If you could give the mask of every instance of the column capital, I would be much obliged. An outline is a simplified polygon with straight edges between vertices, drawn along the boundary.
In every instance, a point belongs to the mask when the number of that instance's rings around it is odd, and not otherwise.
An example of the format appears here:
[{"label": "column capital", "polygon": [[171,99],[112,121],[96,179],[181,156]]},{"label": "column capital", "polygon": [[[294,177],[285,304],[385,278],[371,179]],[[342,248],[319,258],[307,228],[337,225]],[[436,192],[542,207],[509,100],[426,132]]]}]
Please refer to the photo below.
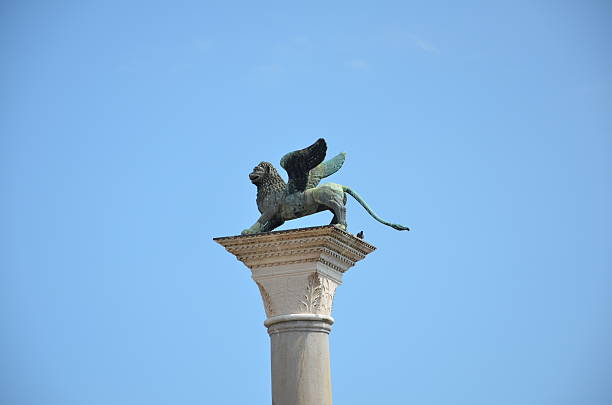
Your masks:
[{"label": "column capital", "polygon": [[334,226],[315,227],[278,231],[258,234],[213,238],[252,271],[252,277],[259,288],[268,320],[266,324],[282,322],[285,316],[296,314],[315,314],[331,320],[332,304],[336,288],[341,284],[343,273],[377,248],[359,238]]}]

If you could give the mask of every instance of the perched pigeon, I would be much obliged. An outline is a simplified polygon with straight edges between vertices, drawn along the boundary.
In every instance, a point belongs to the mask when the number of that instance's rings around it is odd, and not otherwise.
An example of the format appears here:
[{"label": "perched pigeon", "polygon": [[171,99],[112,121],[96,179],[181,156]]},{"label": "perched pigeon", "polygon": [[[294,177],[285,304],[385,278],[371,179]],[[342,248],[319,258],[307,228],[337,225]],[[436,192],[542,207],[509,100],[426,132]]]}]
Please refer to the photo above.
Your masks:
[{"label": "perched pigeon", "polygon": [[356,237],[362,239],[364,238],[364,233],[363,231],[359,231],[361,232],[357,233]]}]

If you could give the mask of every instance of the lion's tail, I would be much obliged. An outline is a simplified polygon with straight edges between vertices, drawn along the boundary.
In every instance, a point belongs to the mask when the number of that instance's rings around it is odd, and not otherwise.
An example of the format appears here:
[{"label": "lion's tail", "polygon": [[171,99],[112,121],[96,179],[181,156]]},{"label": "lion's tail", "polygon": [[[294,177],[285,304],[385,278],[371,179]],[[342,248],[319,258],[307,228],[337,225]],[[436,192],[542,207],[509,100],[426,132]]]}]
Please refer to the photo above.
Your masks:
[{"label": "lion's tail", "polygon": [[374,213],[367,203],[353,190],[349,187],[345,186],[342,186],[344,191],[350,195],[357,200],[374,219],[381,223],[391,227],[397,230],[410,230],[409,228],[398,224],[394,224],[384,220]]}]

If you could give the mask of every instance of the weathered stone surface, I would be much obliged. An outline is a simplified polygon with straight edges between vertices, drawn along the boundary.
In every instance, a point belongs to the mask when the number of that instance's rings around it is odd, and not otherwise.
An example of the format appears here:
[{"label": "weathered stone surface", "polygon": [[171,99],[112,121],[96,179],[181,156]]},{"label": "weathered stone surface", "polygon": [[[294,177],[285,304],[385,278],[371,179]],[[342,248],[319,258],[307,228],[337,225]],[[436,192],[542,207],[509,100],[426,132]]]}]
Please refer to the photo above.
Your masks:
[{"label": "weathered stone surface", "polygon": [[305,313],[331,315],[333,299],[336,288],[342,283],[342,274],[376,248],[372,245],[334,226],[315,227],[250,235],[216,238],[214,239],[252,270],[252,277],[259,287],[267,316],[272,317],[281,315]]},{"label": "weathered stone surface", "polygon": [[264,324],[268,329],[271,341],[273,404],[278,405],[293,405],[332,404],[328,338],[334,320],[331,316],[336,289],[342,282],[343,273],[373,251],[375,247],[335,226],[322,226],[283,231],[217,238],[214,239],[251,269],[253,278],[259,288],[267,318]]},{"label": "weathered stone surface", "polygon": [[272,391],[273,403],[281,405],[298,404],[302,405],[313,404],[332,405],[332,392],[330,366],[328,334],[332,327],[328,322],[311,320],[303,321],[297,320],[277,323],[269,327],[271,343]]}]

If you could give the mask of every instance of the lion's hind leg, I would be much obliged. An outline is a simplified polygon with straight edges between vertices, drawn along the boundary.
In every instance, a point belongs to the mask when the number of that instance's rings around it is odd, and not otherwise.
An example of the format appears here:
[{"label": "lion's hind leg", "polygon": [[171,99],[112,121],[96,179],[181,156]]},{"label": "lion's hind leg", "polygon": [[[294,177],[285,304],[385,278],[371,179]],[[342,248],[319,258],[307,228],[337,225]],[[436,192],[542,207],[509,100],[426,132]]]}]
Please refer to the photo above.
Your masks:
[{"label": "lion's hind leg", "polygon": [[343,230],[347,230],[346,213],[346,207],[342,204],[340,204],[336,201],[330,201],[329,205],[331,210],[335,214],[330,224],[334,225],[338,227]]},{"label": "lion's hind leg", "polygon": [[[330,223],[330,225],[334,225],[338,224],[338,219],[337,215],[334,214],[332,219]],[[331,210],[333,214],[333,212],[331,209],[330,212]]]},{"label": "lion's hind leg", "polygon": [[313,194],[314,200],[319,204],[324,206],[328,209],[333,212],[334,216],[331,222],[332,225],[336,225],[341,229],[346,230],[347,226],[346,217],[346,208],[344,203],[345,197],[343,189],[342,191],[342,186],[334,183],[327,183],[316,188]]}]

